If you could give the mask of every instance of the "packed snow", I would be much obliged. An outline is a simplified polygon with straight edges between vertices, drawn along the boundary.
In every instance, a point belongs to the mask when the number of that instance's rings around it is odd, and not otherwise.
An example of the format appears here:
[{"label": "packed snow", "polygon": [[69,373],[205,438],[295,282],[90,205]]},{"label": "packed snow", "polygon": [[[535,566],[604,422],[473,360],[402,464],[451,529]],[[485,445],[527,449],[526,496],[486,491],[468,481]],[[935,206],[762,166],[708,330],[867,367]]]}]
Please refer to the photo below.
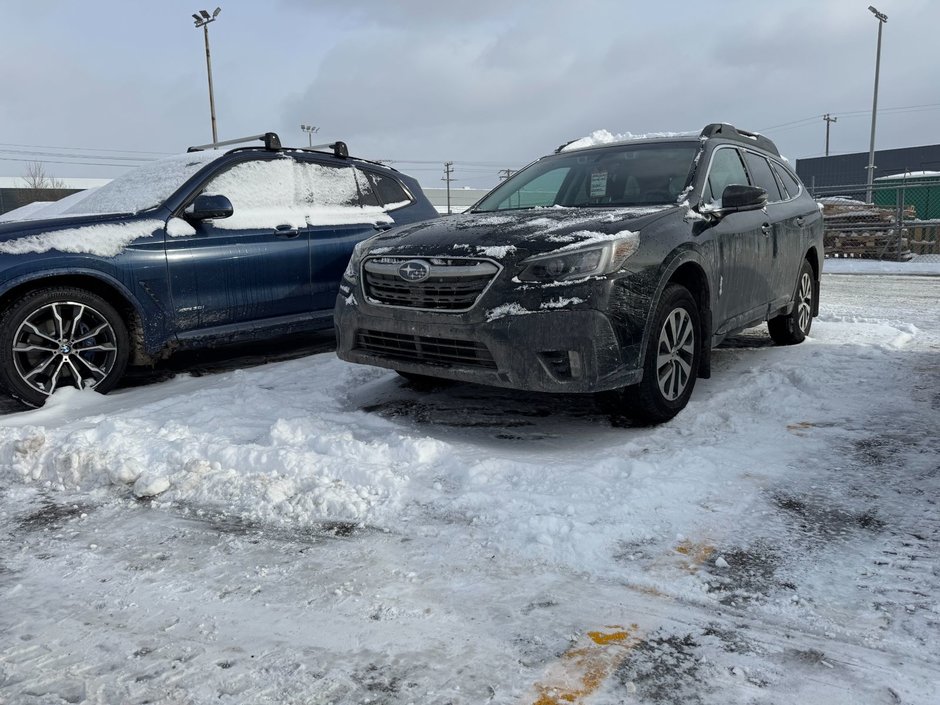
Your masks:
[{"label": "packed snow", "polygon": [[667,425],[639,428],[590,397],[533,394],[461,384],[415,385],[386,370],[341,363],[331,352],[214,375],[188,374],[108,394],[62,389],[43,408],[0,416],[0,701],[14,703],[474,703],[691,703],[731,705],[778,702],[931,704],[940,700],[940,533],[935,502],[939,490],[940,281],[937,277],[825,274],[821,314],[803,345],[774,348],[764,326],[739,335],[714,352],[712,379],[699,381],[688,408]]},{"label": "packed snow", "polygon": [[694,136],[699,133],[694,131],[678,132],[657,132],[642,134],[635,134],[628,132],[615,134],[605,129],[599,129],[584,137],[567,144],[561,151],[573,151],[590,147],[621,142],[657,138],[663,138],[689,136]]},{"label": "packed snow", "polygon": [[96,224],[74,228],[69,228],[35,234],[0,242],[0,253],[17,255],[31,253],[41,253],[53,250],[70,253],[84,253],[107,257],[117,256],[131,243],[139,239],[152,236],[156,231],[163,229],[164,223],[160,220],[147,219],[140,221]]}]

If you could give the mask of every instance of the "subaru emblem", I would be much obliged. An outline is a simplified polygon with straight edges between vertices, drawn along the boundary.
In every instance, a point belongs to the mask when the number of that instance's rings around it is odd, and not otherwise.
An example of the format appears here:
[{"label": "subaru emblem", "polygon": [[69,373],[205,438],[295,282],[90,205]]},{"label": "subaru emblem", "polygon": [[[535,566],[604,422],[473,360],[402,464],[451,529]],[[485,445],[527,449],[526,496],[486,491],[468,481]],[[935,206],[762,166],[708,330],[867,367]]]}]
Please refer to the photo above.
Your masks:
[{"label": "subaru emblem", "polygon": [[416,283],[423,281],[430,276],[430,266],[426,262],[419,260],[411,260],[404,263],[399,267],[398,272],[399,276],[406,281]]}]

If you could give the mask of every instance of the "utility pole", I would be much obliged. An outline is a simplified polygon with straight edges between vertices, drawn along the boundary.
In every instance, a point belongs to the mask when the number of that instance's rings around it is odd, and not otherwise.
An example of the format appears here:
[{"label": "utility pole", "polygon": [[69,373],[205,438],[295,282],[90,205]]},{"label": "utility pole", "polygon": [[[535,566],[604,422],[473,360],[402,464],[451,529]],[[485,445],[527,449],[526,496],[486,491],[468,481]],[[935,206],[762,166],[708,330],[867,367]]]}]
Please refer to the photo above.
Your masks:
[{"label": "utility pole", "polygon": [[882,30],[884,25],[887,21],[887,16],[879,11],[873,6],[869,6],[869,9],[874,15],[878,21],[878,30],[875,75],[873,97],[873,103],[871,123],[871,133],[867,182],[866,203],[872,203],[873,177],[875,167],[874,162],[876,120],[881,48],[882,42]]},{"label": "utility pole", "polygon": [[499,171],[499,180],[503,181],[507,180],[517,171],[512,169],[507,168]]},{"label": "utility pole", "polygon": [[453,161],[444,162],[444,177],[440,180],[446,181],[447,205],[447,213],[452,215],[451,202],[451,186],[453,170]]},{"label": "utility pole", "polygon": [[320,127],[305,124],[301,124],[300,127],[302,131],[308,134],[308,146],[312,149],[312,138],[313,134],[319,132]]},{"label": "utility pole", "polygon": [[210,51],[209,45],[208,24],[216,20],[222,9],[218,6],[211,15],[205,10],[200,10],[198,14],[193,12],[192,16],[195,22],[196,29],[202,27],[204,31],[205,46],[207,69],[212,136],[213,145],[218,142],[217,123],[216,118],[214,98]]},{"label": "utility pole", "polygon": [[828,113],[823,116],[824,121],[826,121],[826,131],[825,152],[825,156],[829,157],[830,131],[830,123],[837,122],[837,117],[831,117]]}]

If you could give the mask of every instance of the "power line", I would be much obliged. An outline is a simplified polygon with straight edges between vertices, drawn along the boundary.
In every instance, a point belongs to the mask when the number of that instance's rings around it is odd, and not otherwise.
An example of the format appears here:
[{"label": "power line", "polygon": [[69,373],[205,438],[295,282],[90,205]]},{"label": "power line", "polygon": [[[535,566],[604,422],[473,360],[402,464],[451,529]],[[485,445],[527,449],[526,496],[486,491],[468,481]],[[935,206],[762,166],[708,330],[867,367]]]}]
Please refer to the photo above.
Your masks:
[{"label": "power line", "polygon": [[0,143],[0,147],[9,147],[30,148],[43,149],[66,150],[77,150],[99,152],[108,152],[130,154],[148,154],[169,156],[175,153],[169,152],[147,151],[135,150],[125,150],[89,147],[63,147],[44,145],[12,144],[14,143]]}]

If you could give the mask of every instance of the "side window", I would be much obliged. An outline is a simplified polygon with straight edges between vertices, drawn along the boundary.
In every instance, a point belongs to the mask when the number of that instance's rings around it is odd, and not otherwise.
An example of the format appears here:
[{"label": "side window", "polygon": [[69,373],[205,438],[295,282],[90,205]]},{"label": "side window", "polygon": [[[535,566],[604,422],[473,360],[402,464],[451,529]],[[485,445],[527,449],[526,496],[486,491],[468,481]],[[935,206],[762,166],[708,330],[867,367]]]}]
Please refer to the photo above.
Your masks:
[{"label": "side window", "polygon": [[365,172],[372,186],[373,191],[377,194],[379,202],[387,209],[391,209],[402,206],[413,201],[401,184],[395,179],[390,176],[385,175],[374,172]]},{"label": "side window", "polygon": [[775,162],[771,162],[772,167],[783,185],[785,186],[790,198],[795,198],[800,193],[800,185],[797,179],[783,166]]},{"label": "side window", "polygon": [[363,171],[354,168],[354,172],[360,195],[360,202],[362,206],[369,207],[381,207],[382,205],[374,188],[371,182]]},{"label": "side window", "polygon": [[305,223],[304,212],[295,199],[295,162],[289,158],[268,159],[242,162],[219,174],[207,184],[202,193],[208,195],[225,195],[233,204],[233,215],[228,218],[213,221],[214,227],[225,229],[249,229],[272,228],[287,224],[301,228]]},{"label": "side window", "polygon": [[767,191],[768,202],[778,202],[782,200],[781,195],[777,181],[766,158],[762,156],[746,151],[745,152],[745,159],[747,166],[752,178],[753,185],[761,187]]},{"label": "side window", "polygon": [[315,211],[319,208],[335,209],[340,208],[358,208],[360,204],[354,169],[350,166],[340,166],[324,165],[311,162],[297,162],[296,190],[297,200],[306,210]]},{"label": "side window", "polygon": [[725,188],[729,185],[749,185],[749,181],[738,151],[733,148],[720,148],[714,152],[712,158],[704,193],[704,202],[709,203],[719,200]]},{"label": "side window", "polygon": [[555,205],[558,201],[559,192],[570,170],[570,167],[562,167],[547,172],[535,178],[514,192],[497,206],[497,210],[533,207],[549,207]]}]

